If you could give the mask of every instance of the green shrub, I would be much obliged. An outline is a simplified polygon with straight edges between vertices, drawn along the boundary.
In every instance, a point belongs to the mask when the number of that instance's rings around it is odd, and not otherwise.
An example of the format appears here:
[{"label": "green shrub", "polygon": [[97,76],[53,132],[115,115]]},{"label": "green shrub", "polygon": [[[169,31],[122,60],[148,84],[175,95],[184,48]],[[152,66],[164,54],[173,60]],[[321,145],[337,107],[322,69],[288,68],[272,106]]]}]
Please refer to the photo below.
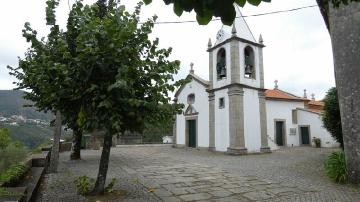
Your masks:
[{"label": "green shrub", "polygon": [[113,192],[113,188],[117,181],[117,179],[116,178],[112,178],[111,182],[106,186],[105,191],[106,192],[110,193]]},{"label": "green shrub", "polygon": [[92,186],[93,188],[92,184],[94,184],[94,179],[90,178],[86,176],[81,176],[77,178],[76,178],[74,182],[76,186],[77,190],[78,193],[84,196],[90,193]]},{"label": "green shrub", "polygon": [[24,176],[28,169],[28,167],[24,165],[20,164],[16,164],[11,166],[7,169],[7,170],[1,173],[0,174],[0,182],[2,182],[6,185],[12,185],[18,182]]},{"label": "green shrub", "polygon": [[11,165],[16,164],[20,162],[25,159],[28,154],[28,150],[17,143],[15,142],[11,143],[5,148],[3,149],[0,149],[0,172],[5,170],[9,168]]},{"label": "green shrub", "polygon": [[344,152],[333,152],[327,159],[325,163],[325,169],[327,176],[328,176],[336,182],[339,183],[344,183],[347,179],[347,170],[345,156]]}]

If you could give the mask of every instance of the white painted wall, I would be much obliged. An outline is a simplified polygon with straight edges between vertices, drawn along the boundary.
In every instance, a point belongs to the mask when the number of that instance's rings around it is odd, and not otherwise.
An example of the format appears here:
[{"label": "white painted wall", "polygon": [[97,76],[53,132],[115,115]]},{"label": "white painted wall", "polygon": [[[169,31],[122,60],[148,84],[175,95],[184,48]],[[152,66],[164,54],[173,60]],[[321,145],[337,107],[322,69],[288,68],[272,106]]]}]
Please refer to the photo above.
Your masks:
[{"label": "white painted wall", "polygon": [[[277,149],[275,146],[274,142],[270,142],[271,140],[275,142],[275,119],[284,119],[285,121],[286,137],[286,145],[289,146],[299,146],[299,140],[298,129],[297,124],[293,124],[292,121],[292,110],[298,108],[304,108],[304,103],[300,101],[300,102],[285,101],[271,100],[266,100],[267,120],[267,129],[269,138],[269,146],[273,149]],[[296,128],[296,135],[289,135],[290,133],[290,128]]]},{"label": "white painted wall", "polygon": [[298,109],[298,124],[299,126],[304,125],[310,125],[310,139],[312,140],[313,136],[321,139],[321,146],[324,147],[339,147],[339,143],[338,143],[333,139],[328,131],[323,127],[323,123],[320,114]]},{"label": "white painted wall", "polygon": [[[193,80],[185,86],[181,92],[178,97],[178,103],[181,103],[185,105],[183,111],[184,113],[188,106],[187,101],[187,95],[194,93],[195,95],[195,102],[193,106],[198,113],[197,130],[198,136],[197,147],[209,147],[209,113],[208,94],[205,87],[201,84],[195,80]],[[181,144],[185,145],[185,134],[186,124],[185,117],[182,113],[181,115],[177,115],[177,120],[176,136],[177,144]]]},{"label": "white painted wall", "polygon": [[261,135],[260,116],[259,99],[257,90],[249,89],[244,88],[244,127],[245,141],[245,145],[248,150],[248,152],[259,152],[261,147]]},{"label": "white painted wall", "polygon": [[[229,104],[228,93],[227,95],[228,90],[227,89],[223,89],[215,92],[215,146],[217,151],[226,151],[229,146]],[[219,108],[219,98],[222,98],[222,96],[225,100],[225,108]]]}]

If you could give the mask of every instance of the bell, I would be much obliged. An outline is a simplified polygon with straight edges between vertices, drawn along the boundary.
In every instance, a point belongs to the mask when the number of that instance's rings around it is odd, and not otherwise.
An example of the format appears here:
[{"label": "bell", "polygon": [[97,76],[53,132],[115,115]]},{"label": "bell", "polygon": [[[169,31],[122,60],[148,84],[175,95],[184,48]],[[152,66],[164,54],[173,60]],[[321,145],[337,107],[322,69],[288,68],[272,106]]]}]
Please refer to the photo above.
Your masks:
[{"label": "bell", "polygon": [[245,74],[247,75],[251,75],[252,74],[251,67],[250,65],[246,65],[245,70]]},{"label": "bell", "polygon": [[220,75],[221,78],[226,77],[226,69],[224,66],[221,70]]}]

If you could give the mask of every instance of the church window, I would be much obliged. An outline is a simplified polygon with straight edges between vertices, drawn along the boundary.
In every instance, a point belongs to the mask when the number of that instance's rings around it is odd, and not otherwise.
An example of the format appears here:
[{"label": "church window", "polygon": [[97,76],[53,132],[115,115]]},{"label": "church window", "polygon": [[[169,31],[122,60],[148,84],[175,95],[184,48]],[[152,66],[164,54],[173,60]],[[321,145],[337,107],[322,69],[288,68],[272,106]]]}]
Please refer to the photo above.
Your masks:
[{"label": "church window", "polygon": [[225,108],[225,99],[223,98],[219,98],[219,108]]},{"label": "church window", "polygon": [[216,67],[217,73],[217,79],[219,80],[225,78],[226,78],[226,52],[224,48],[222,48],[218,51],[217,56],[217,63]]},{"label": "church window", "polygon": [[189,94],[187,98],[187,101],[189,105],[192,104],[194,104],[195,100],[195,94],[191,93],[193,94]]},{"label": "church window", "polygon": [[254,53],[253,49],[249,46],[247,46],[244,50],[245,74],[245,78],[250,78],[255,79],[255,60]]}]

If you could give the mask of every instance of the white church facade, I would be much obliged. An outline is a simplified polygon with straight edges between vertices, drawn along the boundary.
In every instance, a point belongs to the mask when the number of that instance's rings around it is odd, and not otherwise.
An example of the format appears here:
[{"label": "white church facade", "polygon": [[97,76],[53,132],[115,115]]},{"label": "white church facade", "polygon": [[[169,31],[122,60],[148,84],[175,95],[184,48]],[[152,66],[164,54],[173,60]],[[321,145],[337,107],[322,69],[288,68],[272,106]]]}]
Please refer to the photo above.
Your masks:
[{"label": "white church facade", "polygon": [[[261,152],[269,152],[281,146],[290,146],[311,145],[311,138],[320,138],[324,147],[331,147],[337,145],[328,132],[322,127],[321,114],[322,103],[314,100],[296,96],[280,90],[277,86],[271,90],[264,88],[263,41],[261,37],[256,41],[244,19],[240,17],[235,19],[233,26],[223,26],[217,35],[217,41],[213,46],[210,40],[208,46],[209,60],[209,82],[196,75],[192,66],[188,77],[192,80],[180,88],[175,95],[175,102],[184,104],[185,107],[182,114],[177,114],[174,129],[174,144],[178,147],[206,148],[212,151],[220,151],[232,154],[241,154]],[[237,16],[241,16],[241,11],[237,10]]]}]

